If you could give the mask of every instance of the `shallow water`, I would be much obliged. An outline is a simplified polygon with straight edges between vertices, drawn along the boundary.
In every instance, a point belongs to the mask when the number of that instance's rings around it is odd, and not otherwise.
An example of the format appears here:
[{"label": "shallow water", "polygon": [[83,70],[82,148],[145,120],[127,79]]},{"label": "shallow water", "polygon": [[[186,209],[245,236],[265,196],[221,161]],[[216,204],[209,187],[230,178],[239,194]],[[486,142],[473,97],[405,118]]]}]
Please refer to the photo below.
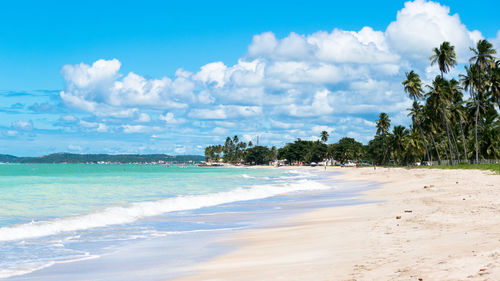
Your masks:
[{"label": "shallow water", "polygon": [[142,165],[22,164],[18,165],[0,165],[0,270],[0,277],[16,276],[8,280],[135,280],[162,280],[184,274],[187,266],[228,250],[226,246],[214,244],[221,237],[246,229],[265,226],[295,214],[316,208],[336,205],[359,204],[358,200],[351,199],[356,191],[368,187],[330,180],[328,174],[301,170],[217,168]]}]

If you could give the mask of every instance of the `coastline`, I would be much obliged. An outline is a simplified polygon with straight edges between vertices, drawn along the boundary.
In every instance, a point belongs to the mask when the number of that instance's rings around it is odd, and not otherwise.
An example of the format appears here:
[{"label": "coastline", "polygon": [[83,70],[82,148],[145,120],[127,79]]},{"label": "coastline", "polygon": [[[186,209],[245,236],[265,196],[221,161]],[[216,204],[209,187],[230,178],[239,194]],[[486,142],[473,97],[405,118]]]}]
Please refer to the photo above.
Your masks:
[{"label": "coastline", "polygon": [[[85,250],[85,255],[92,255],[93,259],[56,259],[40,255],[33,262],[45,262],[46,266],[34,268],[29,273],[11,270],[5,262],[0,272],[9,280],[67,280],[69,275],[74,280],[159,280],[192,274],[191,267],[236,249],[230,245],[223,245],[218,242],[247,231],[277,226],[275,222],[284,222],[286,226],[292,218],[319,208],[341,205],[364,204],[358,199],[359,193],[369,188],[376,188],[378,184],[368,186],[364,183],[349,184],[331,177],[337,173],[325,173],[321,170],[299,171],[300,168],[282,169],[273,169],[269,167],[261,167],[265,169],[227,169],[195,170],[206,176],[212,177],[214,172],[227,182],[229,190],[220,190],[207,198],[208,194],[190,198],[189,202],[181,201],[183,208],[205,202],[210,203],[205,207],[201,206],[183,211],[172,211],[139,219],[134,222],[97,228],[92,227],[87,230],[60,233],[27,240],[30,245],[55,245],[56,250],[71,251]],[[150,206],[148,201],[141,202],[119,209],[129,215],[137,209],[142,210],[144,205]],[[65,217],[63,221],[87,222],[87,215]],[[11,268],[16,269],[16,258],[21,261],[21,265],[28,264],[22,256],[12,255]],[[153,207],[169,206],[173,207],[168,197],[156,202]],[[1,243],[6,248],[19,249],[18,241]],[[90,215],[95,218],[96,214],[107,215],[108,209]],[[49,223],[43,222],[37,225],[37,231],[41,229]],[[233,188],[237,183],[251,188]],[[30,233],[21,229],[20,234],[26,235]],[[215,184],[214,188],[219,189],[225,186]],[[58,166],[66,171],[67,165]],[[149,173],[147,178],[157,179]],[[96,177],[102,182],[106,177]],[[187,169],[177,170],[185,174]],[[160,174],[165,174],[163,169],[159,169]],[[147,190],[155,190],[153,185]],[[122,186],[117,182],[115,188]],[[142,167],[129,166],[138,169]]]},{"label": "coastline", "polygon": [[369,204],[324,208],[295,217],[288,225],[244,232],[226,240],[225,244],[235,246],[236,250],[195,266],[194,274],[174,280],[479,280],[500,280],[500,192],[500,176],[487,171],[469,170],[441,170],[437,169],[369,168],[329,168],[328,171],[339,171],[343,173],[335,179],[351,181],[382,182],[381,188],[364,191],[360,199],[378,202]]}]

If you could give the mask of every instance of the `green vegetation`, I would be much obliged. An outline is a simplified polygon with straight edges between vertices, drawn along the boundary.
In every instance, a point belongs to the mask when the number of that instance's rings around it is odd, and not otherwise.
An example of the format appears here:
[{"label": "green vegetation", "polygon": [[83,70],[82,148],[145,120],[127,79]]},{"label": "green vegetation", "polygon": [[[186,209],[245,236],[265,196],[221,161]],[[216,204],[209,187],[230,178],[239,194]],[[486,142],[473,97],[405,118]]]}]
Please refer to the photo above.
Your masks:
[{"label": "green vegetation", "polygon": [[[450,164],[469,163],[480,163],[482,159],[500,159],[500,120],[496,107],[500,108],[500,61],[494,56],[496,52],[491,43],[485,40],[479,40],[475,48],[471,48],[473,55],[465,69],[466,74],[460,75],[459,79],[453,78],[449,80],[444,76],[456,65],[456,55],[453,46],[448,42],[444,42],[437,48],[433,48],[433,54],[430,58],[431,65],[437,64],[440,74],[433,79],[429,85],[424,85],[418,74],[413,71],[406,73],[406,78],[402,83],[404,92],[413,100],[412,108],[408,108],[412,123],[408,129],[402,126],[394,126],[392,132],[389,131],[390,121],[388,114],[382,113],[376,123],[377,130],[375,138],[369,142],[366,157],[378,165],[408,165],[416,162],[429,161],[436,161]],[[464,91],[469,92],[469,98],[464,100]]]},{"label": "green vegetation", "polygon": [[318,162],[322,161],[325,157],[328,149],[327,145],[319,141],[306,141],[299,139],[294,142],[286,144],[283,148],[278,149],[278,159],[287,159],[290,163],[299,162],[303,162],[307,163],[314,162]]},{"label": "green vegetation", "polygon": [[289,163],[304,162],[318,162],[329,159],[344,163],[348,161],[362,161],[382,165],[410,165],[425,161],[454,164],[453,168],[474,168],[498,170],[498,165],[473,165],[469,166],[459,163],[479,163],[484,159],[500,159],[500,120],[497,108],[500,109],[500,61],[494,56],[496,52],[491,43],[486,40],[479,40],[474,48],[470,48],[473,54],[465,68],[465,74],[449,79],[445,76],[456,66],[457,60],[454,48],[449,42],[444,42],[438,47],[433,49],[429,59],[431,65],[437,65],[441,72],[426,86],[415,71],[406,72],[406,79],[402,82],[403,90],[413,101],[412,107],[407,109],[412,122],[409,128],[399,125],[394,126],[391,132],[391,119],[386,113],[381,113],[376,121],[376,135],[365,146],[351,138],[343,138],[334,144],[327,144],[329,133],[324,130],[319,136],[320,141],[307,141],[299,139],[280,148],[269,149],[262,147],[252,149],[252,143],[239,142],[236,135],[233,139],[228,137],[224,145],[209,146],[205,151],[206,159],[210,161],[222,161],[230,163],[264,163],[273,160],[285,160]]},{"label": "green vegetation", "polygon": [[162,161],[168,163],[178,163],[199,162],[204,160],[204,156],[190,155],[171,156],[163,154],[150,154],[146,155],[132,154],[110,155],[106,154],[82,154],[60,153],[57,153],[39,157],[17,157],[9,155],[0,155],[0,162],[13,163],[96,163],[100,162],[121,163],[150,163]]}]

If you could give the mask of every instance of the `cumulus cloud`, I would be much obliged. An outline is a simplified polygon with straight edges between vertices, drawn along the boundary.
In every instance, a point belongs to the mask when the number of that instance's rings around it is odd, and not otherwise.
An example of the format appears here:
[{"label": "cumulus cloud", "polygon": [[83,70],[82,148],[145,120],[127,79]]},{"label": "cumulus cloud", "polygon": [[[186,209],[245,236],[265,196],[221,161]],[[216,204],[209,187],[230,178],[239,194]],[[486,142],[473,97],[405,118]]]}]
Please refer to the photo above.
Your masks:
[{"label": "cumulus cloud", "polygon": [[330,134],[332,132],[336,129],[334,128],[329,126],[323,125],[316,125],[311,128],[311,132],[314,134],[319,134],[324,131],[325,131]]},{"label": "cumulus cloud", "polygon": [[80,119],[79,124],[81,127],[83,129],[87,131],[94,131],[104,133],[104,132],[108,132],[109,129],[107,125],[103,123],[93,122],[88,122]]},{"label": "cumulus cloud", "polygon": [[291,116],[300,117],[312,117],[316,116],[332,114],[334,111],[333,107],[329,103],[328,98],[329,90],[321,90],[316,93],[313,98],[311,104],[299,105],[294,104],[286,106],[283,106],[281,110],[287,113]]},{"label": "cumulus cloud", "polygon": [[203,65],[200,70],[193,78],[207,84],[213,84],[217,87],[222,87],[225,83],[225,76],[227,68],[222,62],[216,62]]},{"label": "cumulus cloud", "polygon": [[137,121],[140,122],[146,123],[151,121],[151,119],[149,115],[145,113],[140,113],[138,117]]},{"label": "cumulus cloud", "polygon": [[172,112],[168,112],[163,115],[161,115],[160,114],[159,119],[170,125],[174,125],[184,123],[185,121],[183,118],[179,119],[175,118],[174,114]]},{"label": "cumulus cloud", "polygon": [[397,52],[414,59],[424,59],[429,57],[429,50],[440,45],[444,41],[448,41],[455,46],[459,61],[465,62],[469,55],[468,48],[474,45],[476,41],[483,37],[479,31],[469,31],[461,21],[458,14],[450,15],[450,8],[436,2],[421,0],[416,0],[412,2],[406,2],[404,8],[397,13],[397,20],[389,24],[386,30],[386,35],[390,44]]},{"label": "cumulus cloud", "polygon": [[491,41],[497,51],[497,55],[498,54],[500,53],[500,30],[498,30],[495,38],[492,38]]},{"label": "cumulus cloud", "polygon": [[[401,82],[404,78],[404,72],[414,69],[425,79],[435,74],[436,69],[428,67],[432,49],[446,40],[454,44],[460,61],[465,61],[469,56],[468,48],[483,37],[479,31],[467,29],[457,14],[451,14],[448,7],[432,1],[416,0],[406,4],[397,14],[396,19],[383,30],[376,30],[368,26],[356,31],[335,28],[306,34],[291,33],[279,39],[272,31],[254,35],[246,53],[233,65],[221,61],[209,62],[193,72],[178,69],[173,77],[147,78],[134,72],[120,73],[121,62],[116,59],[97,61],[91,64],[65,65],[61,71],[66,83],[60,97],[66,106],[92,114],[95,122],[79,123],[80,127],[88,130],[127,133],[157,132],[166,129],[173,133],[204,133],[213,138],[218,138],[228,133],[235,133],[254,138],[258,135],[263,136],[271,143],[298,138],[316,138],[319,132],[325,130],[331,132],[333,137],[340,137],[344,135],[357,136],[364,141],[372,137],[375,130],[373,122],[380,111],[384,111],[393,116],[399,116],[412,103],[403,92]],[[500,31],[492,42],[498,47],[500,40]],[[75,120],[64,120],[66,124],[79,122]]]},{"label": "cumulus cloud", "polygon": [[141,107],[154,108],[186,108],[188,104],[184,103],[194,99],[193,91],[194,83],[189,80],[189,76],[186,72],[178,71],[174,80],[167,77],[160,79],[147,79],[132,72],[123,77],[119,72],[122,63],[115,59],[110,60],[99,60],[90,65],[83,63],[76,65],[65,65],[61,70],[66,83],[65,90],[60,92],[60,97],[67,106],[94,113],[99,116],[129,117]]},{"label": "cumulus cloud", "polygon": [[127,125],[122,125],[123,131],[125,133],[135,133],[146,132],[148,131],[148,127],[147,126],[139,125],[133,125],[125,124]]}]

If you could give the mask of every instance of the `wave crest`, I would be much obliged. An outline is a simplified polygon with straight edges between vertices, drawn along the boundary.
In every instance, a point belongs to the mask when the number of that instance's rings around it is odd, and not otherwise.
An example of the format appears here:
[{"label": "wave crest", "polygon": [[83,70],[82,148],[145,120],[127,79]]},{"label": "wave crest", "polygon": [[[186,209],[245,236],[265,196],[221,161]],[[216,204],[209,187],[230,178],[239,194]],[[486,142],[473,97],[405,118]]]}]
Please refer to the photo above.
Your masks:
[{"label": "wave crest", "polygon": [[333,188],[315,181],[305,180],[301,180],[292,183],[277,185],[257,185],[246,189],[240,188],[231,191],[201,195],[181,196],[154,201],[134,203],[127,207],[110,207],[98,212],[82,215],[45,221],[35,222],[0,228],[0,241],[7,241],[39,237],[58,234],[64,232],[75,231],[105,226],[129,223],[147,217],[155,216],[170,212],[191,210],[234,202],[261,199],[287,193],[299,191],[318,190],[323,190]]}]

